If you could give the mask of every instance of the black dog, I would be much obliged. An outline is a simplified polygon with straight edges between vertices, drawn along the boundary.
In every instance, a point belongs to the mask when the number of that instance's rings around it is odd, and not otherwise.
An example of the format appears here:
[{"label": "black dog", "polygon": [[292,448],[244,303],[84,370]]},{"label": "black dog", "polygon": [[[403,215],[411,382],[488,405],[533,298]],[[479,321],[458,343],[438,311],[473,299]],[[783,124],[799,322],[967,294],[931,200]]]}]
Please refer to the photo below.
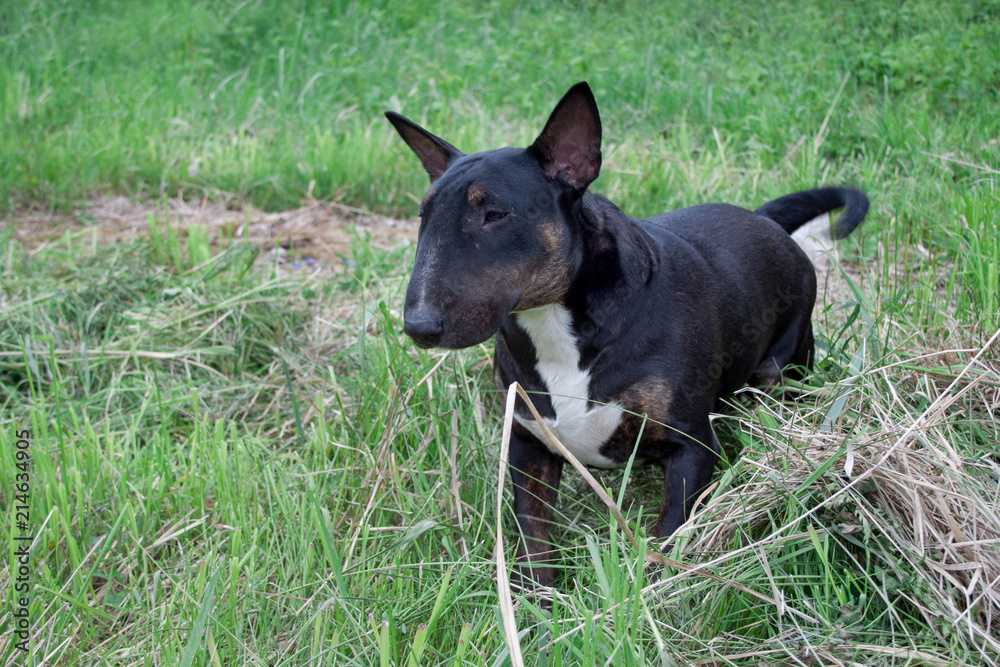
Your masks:
[{"label": "black dog", "polygon": [[[415,263],[405,300],[405,332],[421,347],[465,348],[496,335],[495,380],[503,391],[515,380],[533,393],[532,401],[555,435],[586,465],[606,468],[624,465],[635,450],[636,458],[661,465],[666,487],[654,534],[669,537],[685,520],[696,498],[709,482],[720,450],[708,417],[721,400],[744,386],[778,384],[784,371],[795,375],[812,366],[813,340],[810,318],[816,295],[816,276],[810,261],[788,234],[818,215],[843,206],[847,210],[834,227],[834,237],[847,236],[865,217],[869,200],[860,192],[835,187],[782,196],[753,212],[725,204],[704,204],[636,221],[607,200],[586,191],[601,169],[601,125],[595,99],[586,83],[578,83],[560,101],[537,140],[528,149],[504,148],[467,155],[394,112],[385,115],[424,165],[432,184],[420,207],[421,222]],[[552,451],[521,401],[509,449],[516,513],[524,539],[519,558],[534,565],[532,576],[541,585],[551,585],[549,528],[564,459]]]}]

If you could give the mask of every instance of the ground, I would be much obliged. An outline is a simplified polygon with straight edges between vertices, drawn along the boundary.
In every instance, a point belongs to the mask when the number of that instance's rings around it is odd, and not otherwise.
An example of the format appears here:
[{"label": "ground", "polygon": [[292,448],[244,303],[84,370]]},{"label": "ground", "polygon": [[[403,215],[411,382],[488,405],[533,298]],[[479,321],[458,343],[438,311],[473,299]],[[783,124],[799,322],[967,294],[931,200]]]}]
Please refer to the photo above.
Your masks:
[{"label": "ground", "polygon": [[77,235],[95,234],[96,242],[101,245],[133,240],[149,233],[149,216],[154,214],[159,222],[165,218],[184,236],[189,225],[200,225],[207,229],[210,242],[214,245],[229,232],[260,246],[263,259],[273,259],[276,251],[279,261],[341,261],[350,255],[352,228],[362,235],[368,234],[373,245],[388,249],[416,241],[418,220],[390,218],[336,203],[313,201],[294,209],[268,214],[249,205],[233,205],[227,201],[185,201],[174,198],[164,202],[134,201],[123,196],[94,196],[66,215],[39,210],[13,210],[5,214],[0,227],[14,226],[16,236],[29,248],[36,250],[66,234]]},{"label": "ground", "polygon": [[[350,260],[352,233],[368,235],[372,244],[385,250],[416,243],[419,219],[392,218],[342,204],[312,200],[297,208],[271,213],[225,199],[212,202],[205,199],[190,202],[175,197],[162,201],[136,201],[121,195],[96,195],[77,205],[71,213],[54,213],[39,209],[15,209],[6,213],[0,228],[13,225],[17,237],[33,252],[66,235],[87,236],[92,233],[98,245],[129,241],[149,234],[149,217],[154,214],[159,222],[166,219],[181,236],[186,236],[188,225],[204,226],[214,247],[228,234],[247,239],[261,248],[261,260],[273,261],[277,252],[279,263],[288,262],[291,266],[315,261],[333,264]],[[828,252],[833,246],[829,236],[829,217],[825,214],[792,235],[806,251],[816,267],[820,285],[820,300],[841,301],[851,296],[841,271],[834,267]],[[862,283],[862,268],[852,263],[841,267],[855,282]]]}]

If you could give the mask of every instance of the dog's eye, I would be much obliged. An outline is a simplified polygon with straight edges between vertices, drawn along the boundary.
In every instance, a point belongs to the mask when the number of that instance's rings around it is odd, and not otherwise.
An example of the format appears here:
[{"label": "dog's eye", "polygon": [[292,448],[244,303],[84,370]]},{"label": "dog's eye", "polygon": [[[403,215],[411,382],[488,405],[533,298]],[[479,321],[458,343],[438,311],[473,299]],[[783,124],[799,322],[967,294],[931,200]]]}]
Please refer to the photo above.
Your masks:
[{"label": "dog's eye", "polygon": [[509,212],[490,210],[485,215],[485,222],[490,223],[498,221],[508,216]]}]

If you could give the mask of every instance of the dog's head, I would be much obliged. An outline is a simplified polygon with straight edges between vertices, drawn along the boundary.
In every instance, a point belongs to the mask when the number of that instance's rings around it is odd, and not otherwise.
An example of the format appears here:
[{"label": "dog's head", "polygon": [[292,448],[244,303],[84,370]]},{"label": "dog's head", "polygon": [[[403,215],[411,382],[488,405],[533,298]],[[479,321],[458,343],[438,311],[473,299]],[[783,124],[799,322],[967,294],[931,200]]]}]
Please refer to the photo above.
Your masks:
[{"label": "dog's head", "polygon": [[421,347],[463,348],[481,343],[494,334],[510,311],[523,310],[559,301],[565,295],[579,262],[580,245],[577,231],[572,224],[572,210],[601,169],[601,126],[596,102],[587,83],[573,86],[556,107],[538,138],[527,149],[505,148],[467,155],[397,113],[386,112],[387,118],[418,157],[431,178],[431,186],[420,206],[421,223],[415,260],[404,307],[405,332]]}]

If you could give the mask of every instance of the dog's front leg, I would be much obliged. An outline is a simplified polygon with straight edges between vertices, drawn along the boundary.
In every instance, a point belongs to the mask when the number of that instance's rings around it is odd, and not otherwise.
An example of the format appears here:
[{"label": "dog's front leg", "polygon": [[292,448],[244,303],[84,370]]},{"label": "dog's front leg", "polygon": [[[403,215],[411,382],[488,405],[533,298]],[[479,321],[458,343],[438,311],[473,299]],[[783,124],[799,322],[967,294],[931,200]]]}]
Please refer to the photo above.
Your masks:
[{"label": "dog's front leg", "polygon": [[514,491],[514,506],[521,537],[518,555],[522,586],[527,587],[532,580],[540,586],[552,586],[554,579],[554,573],[550,563],[555,553],[549,538],[553,508],[556,503],[563,460],[549,451],[539,440],[515,423],[511,434],[510,447],[510,469]]},{"label": "dog's front leg", "polygon": [[[664,456],[659,460],[664,472],[665,481],[663,501],[655,529],[655,537],[663,539],[670,537],[689,517],[700,494],[708,485],[718,459],[719,446],[707,418],[695,428],[689,428],[686,433],[676,432],[669,437]],[[668,551],[671,545],[667,544],[663,549]]]}]

